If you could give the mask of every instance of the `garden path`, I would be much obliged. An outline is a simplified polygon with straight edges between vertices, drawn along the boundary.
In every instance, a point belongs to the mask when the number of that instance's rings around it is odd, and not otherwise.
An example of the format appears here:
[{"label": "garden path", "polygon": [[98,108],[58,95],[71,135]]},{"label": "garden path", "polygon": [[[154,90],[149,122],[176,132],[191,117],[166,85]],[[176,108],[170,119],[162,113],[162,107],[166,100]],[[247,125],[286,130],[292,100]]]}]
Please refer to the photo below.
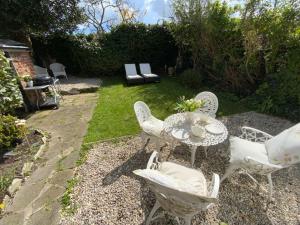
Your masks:
[{"label": "garden path", "polygon": [[90,92],[97,91],[101,84],[101,79],[97,78],[89,78],[83,77],[85,78],[73,76],[69,75],[68,78],[69,79],[61,79],[60,82],[61,90],[62,94],[67,95],[77,94],[81,93],[85,93]]},{"label": "garden path", "polygon": [[90,119],[98,97],[97,93],[89,93],[79,95],[65,96],[60,108],[57,110],[46,110],[37,112],[30,117],[27,121],[28,125],[46,131],[50,135],[48,144],[44,154],[37,162],[37,169],[28,177],[14,197],[12,203],[6,208],[4,217],[0,221],[0,225],[6,225],[10,224],[17,225],[53,225],[59,223],[60,198],[63,194],[68,180],[73,177],[76,162],[79,156],[79,151]]}]

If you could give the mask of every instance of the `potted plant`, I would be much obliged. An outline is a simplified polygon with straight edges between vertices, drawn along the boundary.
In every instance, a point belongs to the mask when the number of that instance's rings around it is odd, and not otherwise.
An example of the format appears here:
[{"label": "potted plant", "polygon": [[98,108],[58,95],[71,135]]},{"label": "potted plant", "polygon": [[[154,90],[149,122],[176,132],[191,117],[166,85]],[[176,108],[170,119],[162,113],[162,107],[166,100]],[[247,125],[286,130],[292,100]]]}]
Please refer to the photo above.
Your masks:
[{"label": "potted plant", "polygon": [[177,103],[176,104],[175,110],[181,113],[184,112],[193,112],[200,108],[204,107],[205,103],[205,101],[203,100],[188,99],[187,101],[185,98],[185,96],[183,96],[179,98],[179,102]]},{"label": "potted plant", "polygon": [[[203,122],[205,121],[206,123],[207,119],[207,115],[203,118],[201,114],[200,121],[198,116],[195,118],[195,114],[191,113],[198,109],[203,108],[205,105],[205,101],[203,100],[190,99],[186,100],[184,96],[183,96],[179,98],[179,102],[177,103],[176,104],[175,110],[176,110],[181,113],[185,113],[186,122],[188,122],[191,126],[191,133],[195,136],[199,138],[204,138],[205,136],[205,130]],[[195,119],[198,119],[196,123]]]},{"label": "potted plant", "polygon": [[204,100],[186,99],[185,100],[185,96],[181,96],[183,97],[180,97],[178,103],[176,103],[176,105],[175,110],[179,112],[180,113],[186,113],[186,116],[188,120],[192,122],[193,118],[192,119],[193,114],[190,112],[193,112],[200,108],[204,107],[205,103],[205,101]]},{"label": "potted plant", "polygon": [[30,75],[25,75],[23,78],[23,79],[26,83],[27,87],[33,87],[33,83],[32,78]]}]

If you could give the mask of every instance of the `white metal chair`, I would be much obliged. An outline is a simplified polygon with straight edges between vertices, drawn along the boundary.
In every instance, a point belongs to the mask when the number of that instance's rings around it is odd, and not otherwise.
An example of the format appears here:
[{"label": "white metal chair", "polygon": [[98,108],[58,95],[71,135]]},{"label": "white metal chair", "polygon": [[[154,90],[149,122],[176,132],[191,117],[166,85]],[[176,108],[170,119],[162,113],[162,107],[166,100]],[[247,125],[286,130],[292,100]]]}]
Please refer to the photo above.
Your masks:
[{"label": "white metal chair", "polygon": [[158,151],[160,147],[160,141],[163,137],[162,130],[163,132],[163,121],[160,120],[155,117],[151,114],[151,110],[149,108],[145,103],[141,101],[137,101],[134,105],[134,110],[139,124],[143,131],[141,135],[142,140],[143,144],[149,139],[155,141],[157,149]]},{"label": "white metal chair", "polygon": [[36,65],[34,65],[34,69],[36,73],[36,76],[49,76],[47,69]]},{"label": "white metal chair", "polygon": [[144,83],[144,78],[141,76],[137,74],[136,68],[135,64],[125,64],[125,68],[127,83],[129,84],[133,84]]},{"label": "white metal chair", "polygon": [[139,63],[140,71],[142,75],[145,79],[145,81],[150,82],[158,82],[160,81],[160,77],[158,75],[154,74],[151,72],[151,68],[149,63],[141,63],[140,65]]},{"label": "white metal chair", "polygon": [[267,176],[269,184],[269,195],[272,196],[273,187],[271,173],[277,170],[288,167],[296,163],[300,163],[300,124],[298,124],[286,130],[274,137],[262,131],[249,127],[242,127],[242,133],[241,137],[230,137],[230,149],[231,153],[230,164],[222,178],[221,182],[233,173],[236,169],[243,169],[246,173],[254,182],[258,183],[249,173],[255,173]]},{"label": "white metal chair", "polygon": [[62,76],[66,77],[67,80],[68,78],[65,70],[65,66],[63,64],[57,63],[51,63],[53,64],[49,64],[51,65],[49,66],[51,70],[52,71],[55,78],[58,78],[56,77]]},{"label": "white metal chair", "polygon": [[201,211],[205,211],[216,202],[219,190],[220,180],[218,175],[214,173],[211,183],[209,187],[207,187],[207,183],[205,178],[201,171],[182,166],[171,162],[158,162],[158,153],[154,150],[147,164],[147,169],[132,171],[137,175],[146,179],[150,187],[151,191],[153,191],[156,197],[156,202],[148,217],[146,224],[147,225],[152,221],[160,217],[160,216],[153,217],[158,209],[161,207],[168,213],[176,217],[178,224],[181,224],[179,218],[183,219],[186,225],[190,225],[193,217]]},{"label": "white metal chair", "polygon": [[218,108],[218,100],[217,96],[213,93],[211,92],[205,91],[200,93],[194,98],[197,100],[204,100],[205,104],[204,107],[201,108],[196,111],[206,113],[208,114],[215,119]]}]

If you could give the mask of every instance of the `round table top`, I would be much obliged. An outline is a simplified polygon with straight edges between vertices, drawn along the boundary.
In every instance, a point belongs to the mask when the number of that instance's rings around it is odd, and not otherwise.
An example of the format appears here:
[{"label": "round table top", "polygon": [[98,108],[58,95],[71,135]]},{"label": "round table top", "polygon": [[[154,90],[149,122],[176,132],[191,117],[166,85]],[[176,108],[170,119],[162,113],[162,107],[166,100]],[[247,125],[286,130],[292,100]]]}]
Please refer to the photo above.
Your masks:
[{"label": "round table top", "polygon": [[[188,145],[197,146],[209,146],[216,145],[225,141],[228,135],[228,131],[225,125],[220,121],[216,119],[203,114],[204,113],[191,112],[186,113],[180,113],[174,114],[166,118],[164,122],[164,130],[167,134],[171,136],[177,140]],[[213,124],[221,131],[220,134],[214,134],[209,132],[205,129],[204,137],[198,137],[193,135],[191,131],[191,126],[194,125],[194,122],[201,119],[201,117],[206,117],[209,124]],[[185,138],[178,138],[171,134],[175,130],[181,130],[187,133]]]}]

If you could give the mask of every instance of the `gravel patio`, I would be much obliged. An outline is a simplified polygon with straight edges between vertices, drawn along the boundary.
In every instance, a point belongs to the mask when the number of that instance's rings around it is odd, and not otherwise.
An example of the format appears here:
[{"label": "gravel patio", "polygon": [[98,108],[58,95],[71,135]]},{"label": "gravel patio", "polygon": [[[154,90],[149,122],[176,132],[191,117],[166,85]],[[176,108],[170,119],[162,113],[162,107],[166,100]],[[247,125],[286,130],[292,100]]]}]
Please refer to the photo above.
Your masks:
[{"label": "gravel patio", "polygon": [[[139,136],[100,143],[90,150],[86,163],[77,169],[77,176],[80,182],[75,188],[72,199],[77,208],[74,215],[63,215],[60,224],[65,225],[102,224],[100,225],[125,224],[132,225],[143,224],[154,204],[155,200],[146,183],[142,180],[133,175],[132,171],[141,168],[145,168],[150,155],[156,145],[149,144],[144,151]],[[219,224],[223,222],[230,224],[295,225],[300,223],[300,165],[288,168],[273,173],[274,191],[273,200],[269,202],[267,193],[254,183],[245,175],[236,173],[220,185],[219,202],[207,211],[194,217],[192,224]],[[254,127],[274,135],[293,125],[289,121],[252,112],[221,118],[231,135],[239,135],[239,127],[243,125]],[[208,157],[206,158],[200,148],[197,152],[195,167],[201,169],[208,180],[210,180],[213,172],[217,173],[222,176],[229,160],[228,141],[222,144],[208,149]],[[172,153],[167,145],[163,147],[160,158],[188,166],[190,162],[190,154],[187,147],[178,144]],[[153,222],[153,225],[177,224],[173,217],[166,216]],[[258,181],[267,190],[267,181],[266,177],[257,176]]]}]

